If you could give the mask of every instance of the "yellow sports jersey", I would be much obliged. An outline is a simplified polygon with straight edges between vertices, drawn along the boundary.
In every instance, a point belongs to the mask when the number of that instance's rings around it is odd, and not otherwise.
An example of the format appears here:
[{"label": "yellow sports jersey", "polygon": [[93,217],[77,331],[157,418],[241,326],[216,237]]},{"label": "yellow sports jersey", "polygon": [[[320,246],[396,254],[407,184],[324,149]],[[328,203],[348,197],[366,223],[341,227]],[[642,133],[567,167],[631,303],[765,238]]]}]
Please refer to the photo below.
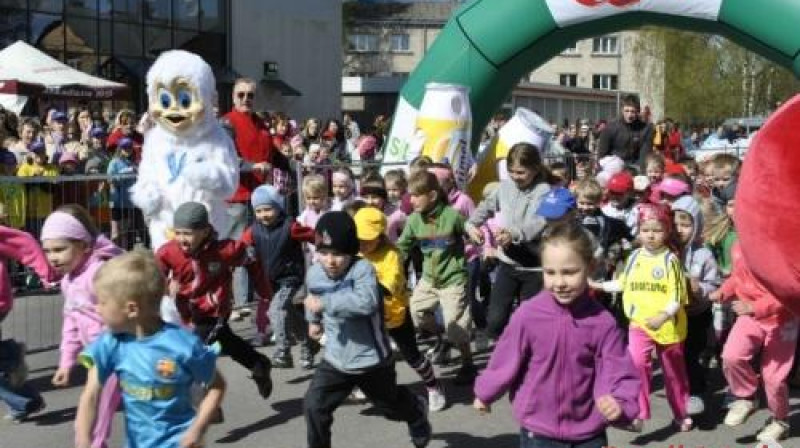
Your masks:
[{"label": "yellow sports jersey", "polygon": [[[641,248],[634,251],[629,257],[619,278],[623,288],[623,302],[625,313],[632,323],[643,330],[656,342],[663,345],[678,343],[686,339],[687,331],[687,322],[684,308],[688,303],[688,298],[686,280],[678,257],[666,249],[657,253],[653,253]],[[656,316],[672,302],[677,302],[680,306],[676,314],[659,329],[655,331],[649,329],[646,324],[646,319]]]},{"label": "yellow sports jersey", "polygon": [[[27,202],[26,213],[26,219],[44,219],[53,211],[53,191],[58,185],[49,183],[44,182],[33,184],[25,184]],[[18,168],[17,177],[54,177],[59,175],[57,167],[48,164],[43,166],[25,163]]]},{"label": "yellow sports jersey", "polygon": [[370,262],[375,268],[379,285],[384,288],[384,322],[388,329],[396,328],[404,323],[408,302],[407,285],[403,263],[399,250],[389,243],[384,243],[375,251],[367,255],[362,254],[363,258]]},{"label": "yellow sports jersey", "polygon": [[7,216],[7,222],[9,226],[18,229],[23,229],[25,225],[26,213],[26,200],[25,185],[20,183],[8,182],[0,182],[0,202],[4,207],[4,211]]}]

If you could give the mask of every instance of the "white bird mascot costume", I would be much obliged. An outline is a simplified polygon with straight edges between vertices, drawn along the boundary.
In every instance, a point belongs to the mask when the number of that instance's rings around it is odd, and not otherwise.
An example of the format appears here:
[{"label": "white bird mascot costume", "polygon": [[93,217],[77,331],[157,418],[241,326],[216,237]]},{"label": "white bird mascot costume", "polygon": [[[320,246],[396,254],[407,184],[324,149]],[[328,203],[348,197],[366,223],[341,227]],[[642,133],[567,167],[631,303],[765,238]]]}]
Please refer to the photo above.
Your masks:
[{"label": "white bird mascot costume", "polygon": [[152,249],[157,250],[169,239],[174,211],[183,203],[191,201],[202,203],[208,208],[210,221],[217,233],[224,235],[229,226],[225,200],[232,196],[239,183],[239,163],[233,142],[218,122],[213,109],[216,101],[216,82],[211,68],[200,56],[181,50],[172,50],[163,53],[155,62],[147,74],[147,90],[149,101],[149,112],[156,125],[145,134],[138,179],[131,189],[132,201],[141,209],[149,227]]}]

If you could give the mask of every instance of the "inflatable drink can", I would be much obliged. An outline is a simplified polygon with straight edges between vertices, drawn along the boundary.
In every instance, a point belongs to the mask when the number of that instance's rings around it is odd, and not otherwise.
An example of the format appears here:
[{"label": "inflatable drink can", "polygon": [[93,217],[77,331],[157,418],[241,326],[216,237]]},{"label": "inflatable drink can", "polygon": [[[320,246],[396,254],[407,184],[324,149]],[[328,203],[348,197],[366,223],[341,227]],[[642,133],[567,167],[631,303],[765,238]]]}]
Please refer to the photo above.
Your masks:
[{"label": "inflatable drink can", "polygon": [[543,157],[546,153],[554,131],[551,125],[534,112],[524,108],[518,108],[513,117],[500,128],[497,138],[485,149],[484,154],[480,155],[476,176],[469,186],[468,193],[475,201],[480,201],[483,187],[488,183],[507,178],[505,160],[511,147],[516,144],[523,142],[532,144],[538,147]]},{"label": "inflatable drink can", "polygon": [[451,84],[429,83],[426,87],[425,94],[416,121],[415,143],[411,146],[418,150],[412,152],[430,157],[434,162],[447,162],[452,166],[457,184],[460,188],[464,188],[467,178],[467,173],[473,162],[469,147],[471,139],[472,118],[469,100],[469,89],[465,86]]}]

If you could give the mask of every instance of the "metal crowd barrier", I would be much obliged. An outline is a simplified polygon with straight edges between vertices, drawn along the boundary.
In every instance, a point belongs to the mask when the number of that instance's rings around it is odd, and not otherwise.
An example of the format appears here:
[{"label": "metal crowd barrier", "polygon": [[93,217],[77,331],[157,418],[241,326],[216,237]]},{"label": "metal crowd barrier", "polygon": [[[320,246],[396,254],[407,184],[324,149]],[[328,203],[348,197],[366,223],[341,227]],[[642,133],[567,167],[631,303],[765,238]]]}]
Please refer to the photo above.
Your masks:
[{"label": "metal crowd barrier", "polygon": [[[38,240],[45,219],[52,211],[65,204],[78,204],[87,209],[98,230],[124,248],[130,249],[137,245],[147,245],[147,230],[141,213],[129,203],[114,204],[112,192],[116,189],[127,188],[135,181],[135,175],[123,175],[110,177],[106,175],[77,175],[71,176],[21,178],[0,176],[0,201],[3,205],[3,225],[27,231]],[[47,291],[39,278],[32,272],[15,263],[7,263],[15,299],[13,310],[1,324],[4,338],[11,337],[26,342],[29,351],[40,351],[56,347],[60,340],[63,300],[56,290]]]},{"label": "metal crowd barrier", "polygon": [[[112,188],[128,188],[136,179],[135,175],[125,175],[110,177],[106,175],[76,175],[70,176],[24,178],[0,176],[0,202],[4,207],[5,218],[1,224],[28,231],[38,239],[44,220],[52,211],[65,204],[79,204],[86,208],[100,231],[126,250],[138,245],[149,247],[147,227],[139,210],[132,206],[119,208],[112,207]],[[30,351],[40,351],[57,347],[60,340],[61,317],[63,302],[59,292],[45,290],[34,274],[13,263],[8,263],[15,296],[14,308],[2,323],[3,338],[11,337],[25,341]],[[294,212],[299,213],[304,207],[301,191],[303,180],[308,174],[330,172],[341,166],[346,166],[361,176],[368,170],[386,167],[406,168],[409,164],[404,162],[390,163],[370,162],[305,166],[295,170],[294,176],[285,179],[288,194],[297,208]],[[542,160],[548,167],[559,161],[564,164],[570,177],[574,180],[578,161],[585,160],[589,162],[590,170],[596,165],[596,156],[591,154],[577,155],[567,154],[546,154]]]}]

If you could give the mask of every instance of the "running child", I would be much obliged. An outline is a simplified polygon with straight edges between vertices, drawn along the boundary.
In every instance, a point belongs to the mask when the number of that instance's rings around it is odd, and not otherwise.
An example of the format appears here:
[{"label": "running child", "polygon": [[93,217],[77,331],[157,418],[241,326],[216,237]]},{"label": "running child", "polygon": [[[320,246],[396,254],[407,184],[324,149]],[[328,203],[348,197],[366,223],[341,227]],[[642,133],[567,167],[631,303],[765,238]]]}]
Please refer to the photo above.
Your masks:
[{"label": "running child", "polygon": [[541,239],[541,254],[544,288],[534,299],[523,302],[514,314],[497,343],[486,368],[476,380],[474,407],[482,413],[490,412],[490,405],[508,392],[511,398],[513,413],[520,427],[520,447],[572,447],[599,448],[608,446],[606,426],[624,424],[634,419],[640,410],[637,401],[640,382],[623,341],[623,336],[613,317],[588,294],[588,282],[593,269],[594,257],[593,241],[587,232],[573,221],[556,223],[546,230]]},{"label": "running child", "polygon": [[[112,377],[119,377],[123,395],[128,446],[140,448],[158,448],[199,447],[214,412],[221,405],[226,383],[215,367],[217,354],[215,349],[206,346],[194,335],[177,326],[164,323],[160,317],[160,302],[165,291],[165,281],[151,253],[137,250],[110,261],[97,272],[94,283],[98,298],[97,309],[108,329],[82,353],[81,360],[89,370],[88,379],[80,398],[76,420],[76,447],[89,448],[92,443],[90,434],[102,385]],[[192,402],[192,386],[195,382],[207,387],[207,393],[195,411]]]}]

